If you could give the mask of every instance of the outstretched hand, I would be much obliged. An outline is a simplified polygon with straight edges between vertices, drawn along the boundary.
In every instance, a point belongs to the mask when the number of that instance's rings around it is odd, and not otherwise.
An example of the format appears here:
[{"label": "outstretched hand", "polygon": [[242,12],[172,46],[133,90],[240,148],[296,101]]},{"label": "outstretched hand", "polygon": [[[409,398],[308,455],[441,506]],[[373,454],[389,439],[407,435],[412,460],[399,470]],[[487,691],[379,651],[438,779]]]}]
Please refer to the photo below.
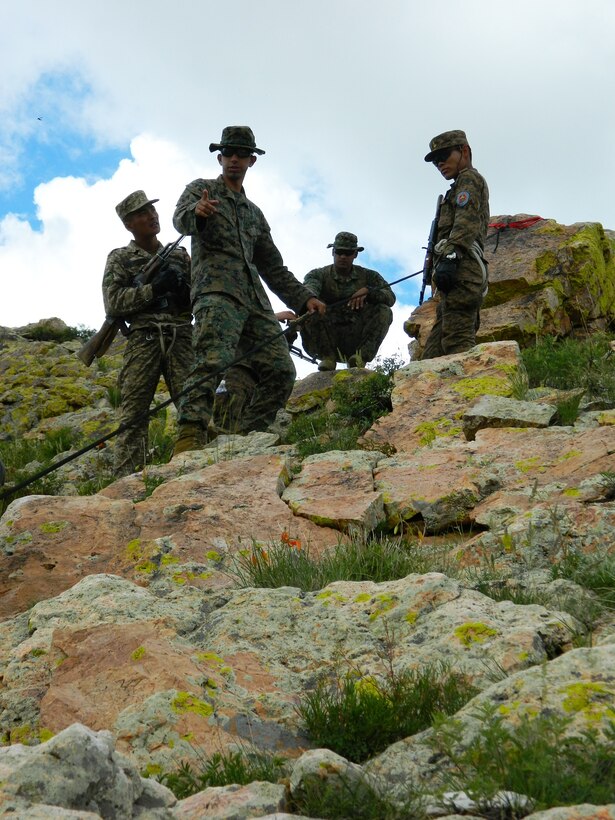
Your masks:
[{"label": "outstretched hand", "polygon": [[216,213],[219,200],[211,199],[210,201],[207,189],[203,189],[201,199],[196,203],[195,210],[196,217],[207,218]]}]

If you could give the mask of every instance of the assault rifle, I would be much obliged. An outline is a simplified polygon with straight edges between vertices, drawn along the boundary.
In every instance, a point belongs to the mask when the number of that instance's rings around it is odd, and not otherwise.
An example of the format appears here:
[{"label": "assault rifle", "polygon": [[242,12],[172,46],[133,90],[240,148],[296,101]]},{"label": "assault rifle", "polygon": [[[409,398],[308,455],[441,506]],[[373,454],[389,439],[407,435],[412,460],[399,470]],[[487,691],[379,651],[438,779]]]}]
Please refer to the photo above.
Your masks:
[{"label": "assault rifle", "polygon": [[433,266],[434,248],[440,212],[443,200],[443,195],[439,195],[437,202],[436,212],[433,220],[431,224],[426,251],[423,268],[423,274],[422,285],[419,297],[419,306],[423,303],[426,287],[431,285]]},{"label": "assault rifle", "polygon": [[[81,348],[77,353],[82,362],[89,367],[95,358],[100,358],[108,351],[118,332],[127,335],[127,328],[123,319],[106,317],[102,326]],[[160,269],[166,260],[184,238],[181,234],[175,241],[166,245],[151,258],[135,280],[137,285],[148,284]]]}]

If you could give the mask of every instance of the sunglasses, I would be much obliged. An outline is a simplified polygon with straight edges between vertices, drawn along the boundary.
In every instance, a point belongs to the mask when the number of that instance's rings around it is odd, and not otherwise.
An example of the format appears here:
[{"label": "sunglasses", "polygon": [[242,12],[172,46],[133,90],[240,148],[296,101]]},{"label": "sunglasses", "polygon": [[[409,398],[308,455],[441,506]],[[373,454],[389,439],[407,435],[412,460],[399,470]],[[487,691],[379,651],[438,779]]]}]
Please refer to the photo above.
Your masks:
[{"label": "sunglasses", "polygon": [[459,146],[454,146],[441,149],[435,152],[431,160],[432,163],[437,166],[438,164],[446,161],[450,156],[453,151],[459,150]]},{"label": "sunglasses", "polygon": [[342,256],[353,256],[355,252],[354,250],[344,249],[334,249],[335,255]]},{"label": "sunglasses", "polygon": [[224,157],[229,158],[235,155],[239,158],[246,158],[250,157],[254,153],[251,149],[232,146],[220,148],[220,152]]}]

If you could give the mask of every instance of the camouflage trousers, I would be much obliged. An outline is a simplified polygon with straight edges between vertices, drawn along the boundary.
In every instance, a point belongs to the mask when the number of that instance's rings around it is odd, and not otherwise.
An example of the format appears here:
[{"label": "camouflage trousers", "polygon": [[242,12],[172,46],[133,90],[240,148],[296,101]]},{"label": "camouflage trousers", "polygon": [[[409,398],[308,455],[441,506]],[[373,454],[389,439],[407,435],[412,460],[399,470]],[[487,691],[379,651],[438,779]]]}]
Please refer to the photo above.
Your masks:
[{"label": "camouflage trousers", "polygon": [[182,391],[186,379],[193,365],[192,338],[192,327],[188,324],[179,326],[163,325],[130,331],[119,378],[120,396],[119,420],[122,425],[127,424],[128,428],[117,436],[114,451],[114,472],[119,476],[128,474],[139,469],[144,465],[148,451],[148,434],[149,420],[147,413],[162,375],[171,396],[177,405],[176,396]]},{"label": "camouflage trousers", "polygon": [[361,310],[353,311],[345,307],[338,309],[333,308],[324,315],[313,314],[305,321],[300,329],[303,348],[310,355],[319,359],[334,358],[338,361],[343,361],[358,353],[363,363],[370,362],[376,355],[387,333],[393,317],[391,308],[385,305],[368,303]]},{"label": "camouflage trousers", "polygon": [[455,286],[448,294],[441,293],[437,307],[436,320],[428,337],[420,360],[466,351],[476,344],[476,333],[480,324],[480,312],[485,286],[484,270],[475,259],[465,257],[459,264]]},{"label": "camouflage trousers", "polygon": [[[293,388],[296,374],[284,336],[280,334],[280,326],[273,312],[264,310],[259,305],[244,305],[223,293],[210,293],[200,298],[195,307],[195,321],[193,340],[195,363],[186,385],[187,395],[182,398],[179,409],[179,421],[183,424],[200,424],[206,428],[213,415],[217,387],[223,375],[230,379],[229,392],[241,381],[241,407],[233,412],[241,417],[239,429],[243,433],[252,430],[265,430],[285,403]],[[235,360],[245,356],[243,363],[230,367]]]}]

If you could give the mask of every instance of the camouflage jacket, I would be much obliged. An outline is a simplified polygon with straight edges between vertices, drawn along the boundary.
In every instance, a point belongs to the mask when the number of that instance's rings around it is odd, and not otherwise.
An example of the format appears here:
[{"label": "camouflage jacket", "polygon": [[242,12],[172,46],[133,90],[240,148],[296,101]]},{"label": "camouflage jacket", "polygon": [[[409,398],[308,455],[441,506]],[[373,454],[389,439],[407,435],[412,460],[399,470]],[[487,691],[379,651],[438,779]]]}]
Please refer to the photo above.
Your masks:
[{"label": "camouflage jacket", "polygon": [[443,201],[437,228],[437,241],[447,239],[446,245],[441,249],[440,254],[446,254],[456,250],[467,251],[475,240],[483,249],[487,232],[489,217],[489,193],[486,181],[479,172],[472,168],[468,168],[461,171],[447,192]]},{"label": "camouflage jacket", "polygon": [[[269,226],[261,210],[245,196],[243,189],[240,193],[232,192],[220,176],[216,179],[196,179],[187,186],[177,204],[173,221],[180,233],[192,235],[192,300],[196,312],[199,299],[208,293],[216,292],[228,294],[244,305],[258,304],[263,310],[273,310],[260,279],[287,305],[298,313],[302,313],[308,299],[314,295],[297,280],[284,264],[280,253],[272,239]],[[210,199],[218,200],[217,213],[206,219],[195,216],[195,206],[201,197],[203,189],[207,189]]]},{"label": "camouflage jacket", "polygon": [[[132,240],[127,246],[115,249],[109,253],[104,272],[102,288],[106,315],[111,318],[122,318],[129,323],[132,329],[136,329],[154,324],[183,324],[191,322],[191,311],[189,285],[190,281],[190,257],[184,248],[178,247],[170,254],[168,261],[182,271],[182,281],[178,283],[177,289],[159,298],[154,298],[151,284],[138,284],[136,279],[151,258],[150,254]],[[164,246],[159,242],[159,250]]]},{"label": "camouflage jacket", "polygon": [[[367,303],[376,304],[383,304],[391,307],[396,301],[395,295],[382,276],[376,271],[353,264],[349,274],[340,274],[336,272],[334,264],[311,270],[304,278],[304,284],[320,299],[328,305],[347,299],[358,290],[363,287],[379,289],[370,291],[367,297]],[[336,310],[344,310],[345,305],[340,305]],[[360,314],[360,311],[352,311],[353,315]]]}]

